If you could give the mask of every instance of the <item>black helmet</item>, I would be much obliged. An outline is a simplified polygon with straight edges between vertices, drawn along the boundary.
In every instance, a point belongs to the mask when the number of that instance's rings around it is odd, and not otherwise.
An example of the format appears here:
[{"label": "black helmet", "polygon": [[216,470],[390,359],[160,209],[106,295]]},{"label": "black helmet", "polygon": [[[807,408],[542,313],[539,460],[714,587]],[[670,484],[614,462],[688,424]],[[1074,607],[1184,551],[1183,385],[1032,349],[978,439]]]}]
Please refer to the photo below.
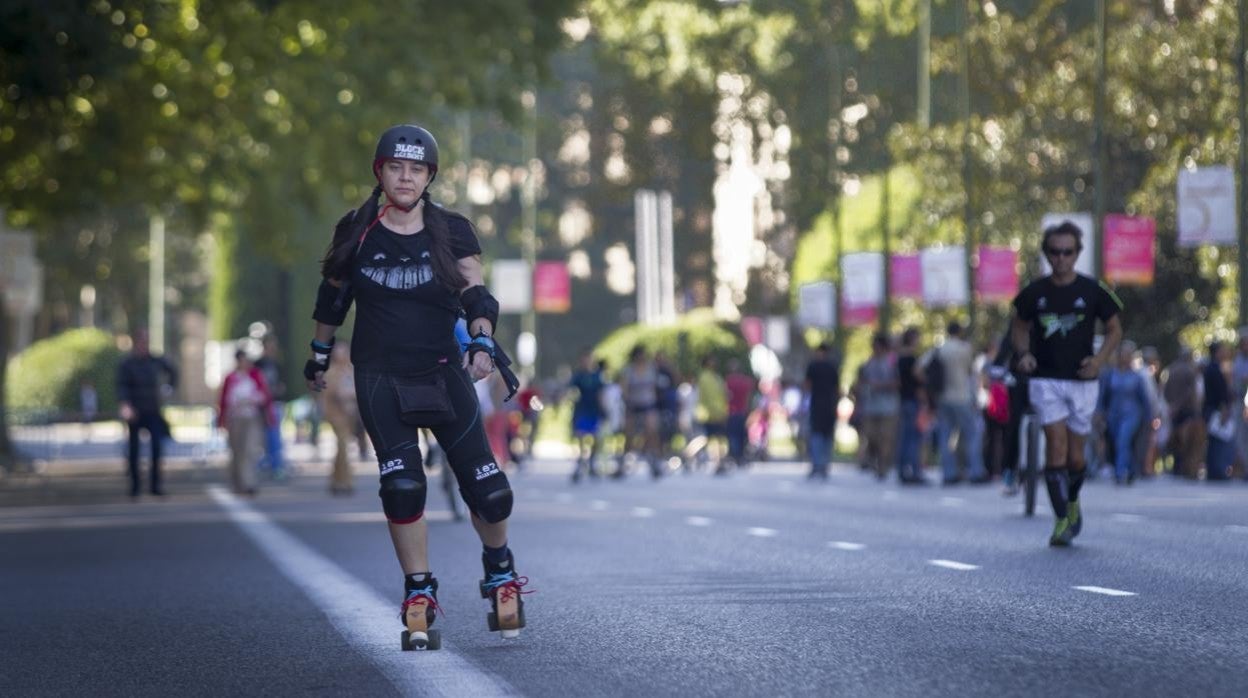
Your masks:
[{"label": "black helmet", "polygon": [[432,134],[424,128],[416,125],[404,124],[391,127],[381,135],[376,148],[373,164],[374,175],[379,177],[380,166],[386,159],[402,159],[423,162],[430,168],[431,180],[436,175],[438,167],[438,146]]}]

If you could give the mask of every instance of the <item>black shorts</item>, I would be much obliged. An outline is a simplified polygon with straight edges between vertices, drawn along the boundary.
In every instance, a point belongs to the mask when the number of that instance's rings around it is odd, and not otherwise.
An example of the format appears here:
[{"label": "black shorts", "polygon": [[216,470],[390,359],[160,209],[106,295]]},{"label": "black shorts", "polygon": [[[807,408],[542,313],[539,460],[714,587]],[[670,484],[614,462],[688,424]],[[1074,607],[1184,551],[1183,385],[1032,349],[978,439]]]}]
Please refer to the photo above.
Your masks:
[{"label": "black shorts", "polygon": [[[381,479],[403,472],[409,478],[426,482],[419,444],[420,428],[401,421],[398,398],[393,385],[394,377],[403,375],[392,371],[356,367],[355,378],[360,417],[377,453]],[[442,364],[447,391],[455,413],[454,421],[430,429],[442,450],[462,490],[477,479],[479,467],[495,463],[495,457],[487,440],[476,393],[470,377],[457,361]]]}]

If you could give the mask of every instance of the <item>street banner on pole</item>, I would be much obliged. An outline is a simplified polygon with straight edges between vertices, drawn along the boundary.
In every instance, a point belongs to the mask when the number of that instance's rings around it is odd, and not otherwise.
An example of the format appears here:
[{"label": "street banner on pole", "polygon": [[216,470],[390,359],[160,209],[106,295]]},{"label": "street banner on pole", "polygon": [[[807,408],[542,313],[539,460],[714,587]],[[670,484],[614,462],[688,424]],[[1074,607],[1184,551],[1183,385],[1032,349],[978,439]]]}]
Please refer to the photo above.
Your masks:
[{"label": "street banner on pole", "polygon": [[878,310],[884,299],[884,255],[876,252],[860,252],[843,255],[841,263],[843,295],[842,303],[843,321],[846,326],[861,326],[875,323],[878,318]]},{"label": "street banner on pole", "polygon": [[524,260],[506,259],[494,260],[491,266],[491,282],[490,287],[499,302],[499,313],[524,313],[530,309],[532,294],[532,276],[529,266]]},{"label": "street banner on pole", "polygon": [[566,313],[570,310],[571,301],[570,297],[571,287],[569,271],[566,263],[559,261],[543,261],[536,263],[533,278],[533,304],[535,312],[544,313]]},{"label": "street banner on pole", "polygon": [[762,343],[764,338],[764,333],[763,318],[756,316],[743,316],[740,321],[740,329],[743,337],[749,347],[753,347]]},{"label": "street banner on pole", "polygon": [[1236,193],[1234,173],[1229,166],[1208,166],[1191,169],[1181,169],[1178,174],[1178,241],[1181,246],[1220,245],[1235,245],[1237,240]]},{"label": "street banner on pole", "polygon": [[919,253],[908,253],[906,254],[893,254],[890,263],[890,292],[893,298],[921,300],[923,296],[922,273]]},{"label": "street banner on pole", "polygon": [[804,284],[798,288],[798,323],[803,327],[827,331],[835,329],[836,325],[836,288],[832,282],[822,281]]},{"label": "street banner on pole", "polygon": [[785,316],[767,316],[764,323],[764,344],[778,355],[786,355],[791,349],[790,335],[790,319]]},{"label": "street banner on pole", "polygon": [[1019,278],[1017,266],[1018,252],[1009,247],[991,246],[980,246],[979,251],[979,264],[976,270],[976,290],[979,300],[983,302],[1011,301],[1019,289]]},{"label": "street banner on pole", "polygon": [[[1092,214],[1087,212],[1069,213],[1051,213],[1044,214],[1041,224],[1041,233],[1048,228],[1068,221],[1076,225],[1082,233],[1082,240],[1083,250],[1076,262],[1075,271],[1086,276],[1096,277],[1096,256],[1098,249]],[[1048,276],[1052,271],[1042,251],[1037,246],[1036,253],[1040,256],[1041,276]]]},{"label": "street banner on pole", "polygon": [[941,307],[966,305],[968,298],[966,256],[965,248],[961,246],[927,248],[921,251],[920,257],[924,304],[928,307]]},{"label": "street banner on pole", "polygon": [[1104,221],[1104,239],[1103,244],[1105,280],[1111,283],[1126,285],[1152,285],[1155,273],[1155,251],[1156,229],[1155,219],[1148,217],[1136,217],[1119,214],[1109,214]]}]

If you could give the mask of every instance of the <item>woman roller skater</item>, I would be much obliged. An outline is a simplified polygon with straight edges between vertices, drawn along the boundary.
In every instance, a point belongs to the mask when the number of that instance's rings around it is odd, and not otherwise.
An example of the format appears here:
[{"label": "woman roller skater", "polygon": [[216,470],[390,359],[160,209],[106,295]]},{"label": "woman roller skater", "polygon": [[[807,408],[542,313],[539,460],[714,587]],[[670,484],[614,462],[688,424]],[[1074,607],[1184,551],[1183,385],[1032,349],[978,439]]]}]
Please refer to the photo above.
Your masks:
[{"label": "woman roller skater", "polygon": [[[513,394],[517,384],[505,354],[493,341],[499,305],[483,284],[482,253],[471,222],[430,202],[428,190],[438,171],[438,147],[431,133],[416,125],[397,125],[384,132],[376,147],[372,167],[378,183],[368,201],[339,220],[321,269],[322,275],[314,313],[315,333],[304,374],[311,390],[323,390],[335,333],[354,301],[358,307],[351,344],[360,415],[376,449],[380,472],[380,496],[395,551],[405,577],[402,649],[439,649],[440,635],[429,627],[438,611],[438,582],[430,572],[424,513],[427,487],[419,447],[419,430],[429,427],[443,448],[483,546],[484,577],[479,590],[493,605],[488,624],[505,637],[516,637],[525,623],[521,598],[527,579],[516,574],[507,536],[507,521],[512,508],[513,494],[488,445],[472,383],[499,369]],[[463,358],[453,330],[462,307],[472,337]]]}]

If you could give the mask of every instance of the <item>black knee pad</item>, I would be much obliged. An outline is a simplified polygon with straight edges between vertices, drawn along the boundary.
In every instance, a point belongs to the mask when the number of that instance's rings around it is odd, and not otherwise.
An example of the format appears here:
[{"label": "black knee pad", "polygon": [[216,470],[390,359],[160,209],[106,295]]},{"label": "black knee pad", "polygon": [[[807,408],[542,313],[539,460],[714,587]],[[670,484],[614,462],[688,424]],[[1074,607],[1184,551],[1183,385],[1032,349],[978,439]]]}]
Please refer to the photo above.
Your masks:
[{"label": "black knee pad", "polygon": [[379,493],[385,514],[390,523],[403,524],[417,522],[423,515],[426,502],[426,483],[407,471],[400,471],[382,479]]},{"label": "black knee pad", "polygon": [[461,489],[461,493],[470,510],[488,523],[497,523],[509,518],[513,504],[513,495],[506,476],[493,461],[474,467],[471,481]]}]

